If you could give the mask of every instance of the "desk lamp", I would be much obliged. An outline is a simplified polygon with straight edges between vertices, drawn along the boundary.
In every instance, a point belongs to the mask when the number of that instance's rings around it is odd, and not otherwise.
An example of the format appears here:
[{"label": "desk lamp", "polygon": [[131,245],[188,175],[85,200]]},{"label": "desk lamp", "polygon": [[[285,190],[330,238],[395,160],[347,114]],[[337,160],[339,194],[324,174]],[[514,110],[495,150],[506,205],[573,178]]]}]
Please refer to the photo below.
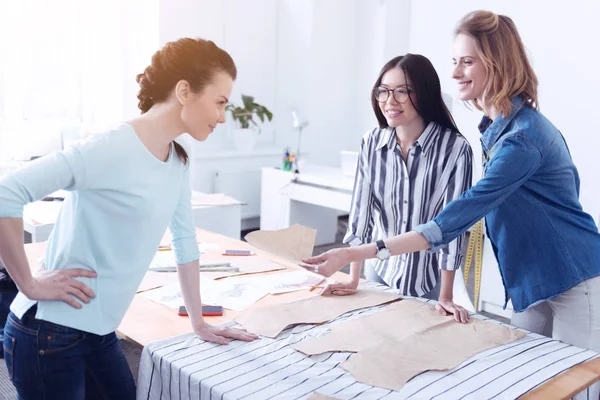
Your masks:
[{"label": "desk lamp", "polygon": [[291,111],[292,117],[292,125],[294,129],[298,131],[298,140],[297,149],[294,160],[296,167],[294,171],[296,175],[299,173],[298,162],[300,154],[301,141],[301,137],[303,129],[308,125],[308,121],[299,117],[298,113],[295,109]]}]

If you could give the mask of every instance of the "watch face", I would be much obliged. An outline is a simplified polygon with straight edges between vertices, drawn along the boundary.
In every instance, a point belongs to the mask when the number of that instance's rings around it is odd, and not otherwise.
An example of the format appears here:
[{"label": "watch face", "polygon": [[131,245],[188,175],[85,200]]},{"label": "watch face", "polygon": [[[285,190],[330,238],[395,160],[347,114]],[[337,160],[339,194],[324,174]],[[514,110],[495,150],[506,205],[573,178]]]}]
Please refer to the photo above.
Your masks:
[{"label": "watch face", "polygon": [[383,248],[378,251],[377,256],[380,260],[386,260],[390,258],[391,254],[390,250],[387,248]]}]

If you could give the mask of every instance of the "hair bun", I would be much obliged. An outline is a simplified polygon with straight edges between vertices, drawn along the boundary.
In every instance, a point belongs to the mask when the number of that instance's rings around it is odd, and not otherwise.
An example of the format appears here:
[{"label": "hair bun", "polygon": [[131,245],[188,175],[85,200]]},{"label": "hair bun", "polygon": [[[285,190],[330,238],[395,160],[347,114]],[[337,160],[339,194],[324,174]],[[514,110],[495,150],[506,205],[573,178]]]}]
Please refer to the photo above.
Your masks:
[{"label": "hair bun", "polygon": [[151,108],[154,103],[153,97],[154,89],[152,79],[152,66],[148,66],[143,73],[137,75],[136,80],[140,87],[137,97],[139,101],[138,106],[143,113],[147,112]]}]

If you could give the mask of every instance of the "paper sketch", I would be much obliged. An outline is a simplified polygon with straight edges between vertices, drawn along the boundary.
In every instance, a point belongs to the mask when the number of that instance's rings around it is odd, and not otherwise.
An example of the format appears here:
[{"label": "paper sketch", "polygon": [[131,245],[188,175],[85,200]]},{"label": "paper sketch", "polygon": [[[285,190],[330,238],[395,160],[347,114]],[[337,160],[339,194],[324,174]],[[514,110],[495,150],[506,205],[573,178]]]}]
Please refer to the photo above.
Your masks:
[{"label": "paper sketch", "polygon": [[237,272],[224,272],[212,275],[210,275],[211,278],[216,280],[233,277],[277,271],[286,269],[286,267],[268,260],[262,257],[255,255],[256,256],[233,257],[205,257],[200,260],[206,262],[226,259],[232,265],[240,270]]},{"label": "paper sketch", "polygon": [[285,272],[260,276],[248,277],[245,281],[258,287],[272,294],[278,294],[301,290],[310,289],[311,287],[320,283],[323,277],[319,275],[314,274],[304,271],[295,271],[291,272]]},{"label": "paper sketch", "polygon": [[[230,310],[241,311],[258,301],[268,293],[253,286],[245,283],[229,283],[226,281],[218,281],[202,279],[200,291],[201,295],[202,303],[208,305],[219,305]],[[157,289],[144,292],[142,295],[151,300],[175,309],[184,304],[183,297],[178,281]]]}]

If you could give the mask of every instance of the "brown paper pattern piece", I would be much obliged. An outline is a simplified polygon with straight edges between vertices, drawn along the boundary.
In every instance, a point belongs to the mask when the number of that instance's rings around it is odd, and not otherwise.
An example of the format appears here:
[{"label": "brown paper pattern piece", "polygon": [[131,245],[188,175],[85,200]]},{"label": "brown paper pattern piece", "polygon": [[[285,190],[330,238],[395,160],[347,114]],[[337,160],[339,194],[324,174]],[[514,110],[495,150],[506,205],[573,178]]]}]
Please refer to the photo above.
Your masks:
[{"label": "brown paper pattern piece", "polygon": [[288,228],[270,231],[264,230],[254,231],[245,236],[245,240],[253,246],[257,248],[295,263],[305,258],[312,256],[316,237],[316,230],[308,228],[298,224],[296,224]]},{"label": "brown paper pattern piece", "polygon": [[398,342],[382,343],[359,352],[340,366],[351,373],[357,381],[370,385],[398,391],[413,377],[428,370],[450,370],[480,352],[502,345],[510,343],[526,335],[514,329],[487,321],[473,319],[467,324],[460,324],[452,321],[437,325],[403,339]]},{"label": "brown paper pattern piece", "polygon": [[319,295],[284,304],[277,304],[249,310],[234,320],[239,323],[250,332],[267,337],[274,338],[288,326],[299,324],[320,324],[331,320],[347,312],[355,310],[379,305],[400,300],[400,296],[383,292],[379,290],[372,290],[364,289],[351,296]]},{"label": "brown paper pattern piece", "polygon": [[431,327],[453,320],[453,316],[443,316],[430,305],[420,301],[410,300],[405,300],[390,305],[373,314],[353,319],[332,325],[331,332],[326,335],[299,342],[291,347],[308,355],[313,355],[333,351],[358,352],[373,346],[374,339],[382,345],[391,342],[398,341]]}]

